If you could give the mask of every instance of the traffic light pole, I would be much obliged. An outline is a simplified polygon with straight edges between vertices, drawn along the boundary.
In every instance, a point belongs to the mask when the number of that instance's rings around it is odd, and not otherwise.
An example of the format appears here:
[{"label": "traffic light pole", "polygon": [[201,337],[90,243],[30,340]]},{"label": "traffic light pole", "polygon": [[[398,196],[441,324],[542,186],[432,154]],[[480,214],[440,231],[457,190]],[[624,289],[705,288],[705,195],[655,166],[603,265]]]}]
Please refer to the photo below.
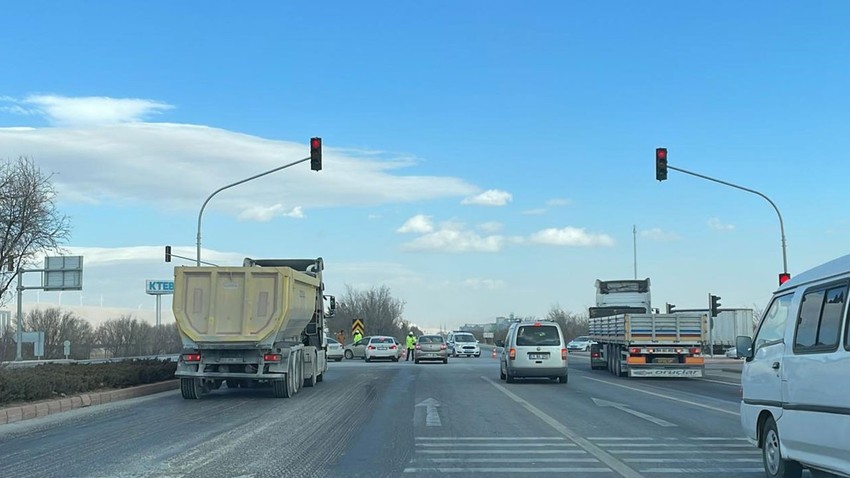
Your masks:
[{"label": "traffic light pole", "polygon": [[197,241],[196,245],[197,249],[196,260],[196,265],[200,266],[202,262],[201,259],[201,234],[202,216],[205,208],[209,201],[217,194],[222,191],[247,182],[273,173],[296,165],[310,160],[312,158],[308,157],[279,167],[273,169],[233,183],[222,187],[213,192],[204,202],[199,212],[197,230]]},{"label": "traffic light pole", "polygon": [[788,270],[787,265],[786,242],[783,219],[779,210],[775,203],[769,198],[761,192],[725,181],[689,171],[667,164],[667,168],[697,177],[749,192],[757,195],[769,202],[776,212],[779,220],[781,236],[781,242],[783,262],[783,272],[787,274]]}]

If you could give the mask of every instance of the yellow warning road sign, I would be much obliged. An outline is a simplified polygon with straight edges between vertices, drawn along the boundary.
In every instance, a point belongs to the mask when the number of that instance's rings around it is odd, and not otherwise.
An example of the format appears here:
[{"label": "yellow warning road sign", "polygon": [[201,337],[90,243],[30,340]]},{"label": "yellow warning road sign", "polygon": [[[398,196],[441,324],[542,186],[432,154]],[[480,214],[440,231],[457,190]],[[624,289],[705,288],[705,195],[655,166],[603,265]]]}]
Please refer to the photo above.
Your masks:
[{"label": "yellow warning road sign", "polygon": [[365,328],[362,320],[360,319],[352,319],[352,335],[358,332],[362,335],[365,331]]}]

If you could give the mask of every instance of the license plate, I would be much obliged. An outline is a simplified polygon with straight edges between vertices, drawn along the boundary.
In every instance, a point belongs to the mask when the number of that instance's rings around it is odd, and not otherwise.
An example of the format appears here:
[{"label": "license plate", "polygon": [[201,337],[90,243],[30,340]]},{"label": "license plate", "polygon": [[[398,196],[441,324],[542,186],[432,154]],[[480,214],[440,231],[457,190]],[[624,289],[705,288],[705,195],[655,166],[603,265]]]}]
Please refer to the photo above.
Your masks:
[{"label": "license plate", "polygon": [[547,359],[549,355],[548,353],[529,353],[529,359],[535,360],[536,359]]},{"label": "license plate", "polygon": [[387,350],[387,347],[385,346],[381,346],[377,348],[380,350]]}]

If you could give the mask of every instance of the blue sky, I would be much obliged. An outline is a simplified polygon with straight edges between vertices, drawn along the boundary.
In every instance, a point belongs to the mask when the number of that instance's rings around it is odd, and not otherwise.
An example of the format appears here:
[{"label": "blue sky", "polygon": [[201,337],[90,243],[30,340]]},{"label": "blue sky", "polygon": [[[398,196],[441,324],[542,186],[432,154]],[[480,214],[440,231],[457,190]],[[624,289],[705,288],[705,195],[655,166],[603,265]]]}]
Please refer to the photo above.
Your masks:
[{"label": "blue sky", "polygon": [[169,244],[193,256],[198,208],[209,193],[223,185],[307,155],[307,140],[316,134],[325,138],[325,170],[314,174],[306,164],[230,190],[214,198],[204,215],[204,256],[232,264],[244,257],[325,257],[329,292],[385,284],[407,304],[405,317],[426,327],[488,321],[501,314],[544,315],[554,303],[578,313],[594,302],[593,280],[633,277],[632,226],[638,228],[638,276],[652,278],[654,306],[704,307],[709,292],[722,296],[725,307],[763,307],[782,267],[777,217],[762,198],[671,171],[666,182],[654,181],[654,147],[669,147],[670,164],[763,191],[777,203],[785,219],[790,273],[796,273],[845,253],[850,221],[842,217],[850,103],[848,3],[835,1],[802,6],[794,2],[537,2],[531,7],[513,2],[258,2],[249,7],[228,2],[69,2],[35,2],[4,6],[0,46],[5,71],[0,86],[0,157],[32,156],[44,170],[55,173],[60,207],[73,221],[72,250],[87,256],[84,296],[64,302],[152,309],[153,299],[143,294],[144,280],[171,276],[171,267],[162,261],[162,246]]}]

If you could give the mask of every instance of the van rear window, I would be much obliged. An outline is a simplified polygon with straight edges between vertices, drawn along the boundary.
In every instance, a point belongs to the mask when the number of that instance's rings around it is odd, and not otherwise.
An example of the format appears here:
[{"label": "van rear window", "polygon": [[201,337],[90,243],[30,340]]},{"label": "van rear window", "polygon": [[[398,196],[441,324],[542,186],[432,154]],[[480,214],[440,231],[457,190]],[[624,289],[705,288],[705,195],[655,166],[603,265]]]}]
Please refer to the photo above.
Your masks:
[{"label": "van rear window", "polygon": [[550,325],[533,326],[529,325],[520,327],[517,332],[516,343],[517,346],[557,346],[561,345],[560,335],[557,327]]}]

